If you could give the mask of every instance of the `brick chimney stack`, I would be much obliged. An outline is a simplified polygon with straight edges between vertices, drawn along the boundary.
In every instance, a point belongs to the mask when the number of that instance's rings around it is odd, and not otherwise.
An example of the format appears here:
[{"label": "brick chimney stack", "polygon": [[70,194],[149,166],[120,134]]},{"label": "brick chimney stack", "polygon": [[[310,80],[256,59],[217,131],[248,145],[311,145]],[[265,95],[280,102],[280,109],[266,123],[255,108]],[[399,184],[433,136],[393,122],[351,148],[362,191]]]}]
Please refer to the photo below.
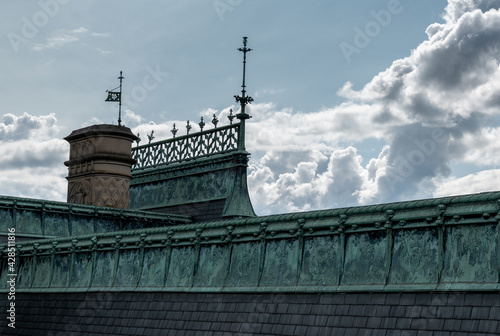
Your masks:
[{"label": "brick chimney stack", "polygon": [[68,187],[67,202],[71,203],[127,209],[129,205],[129,194],[131,174],[131,167],[135,162],[131,155],[132,142],[138,139],[128,127],[104,124],[86,127],[75,131],[65,138],[70,144],[70,159],[64,163],[68,168]]}]

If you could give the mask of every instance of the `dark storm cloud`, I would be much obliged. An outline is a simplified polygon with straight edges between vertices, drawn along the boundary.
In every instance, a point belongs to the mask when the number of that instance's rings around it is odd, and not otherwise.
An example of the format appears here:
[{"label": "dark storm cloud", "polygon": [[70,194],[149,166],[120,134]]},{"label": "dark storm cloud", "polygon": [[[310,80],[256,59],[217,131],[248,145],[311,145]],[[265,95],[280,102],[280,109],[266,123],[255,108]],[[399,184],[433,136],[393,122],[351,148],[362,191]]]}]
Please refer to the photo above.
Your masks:
[{"label": "dark storm cloud", "polygon": [[452,28],[442,25],[443,35],[436,41],[431,38],[432,43],[418,51],[416,59],[419,65],[418,85],[431,85],[433,89],[442,91],[471,89],[486,82],[497,68],[500,46],[500,18],[497,11],[485,14],[479,11],[465,14]]},{"label": "dark storm cloud", "polygon": [[412,124],[394,129],[394,138],[390,145],[390,151],[387,156],[387,161],[386,174],[378,178],[379,196],[381,200],[396,199],[402,198],[410,192],[417,190],[420,183],[426,179],[431,179],[436,176],[448,176],[451,171],[449,166],[450,156],[449,148],[451,138],[447,129],[431,127],[425,127],[420,124]]}]

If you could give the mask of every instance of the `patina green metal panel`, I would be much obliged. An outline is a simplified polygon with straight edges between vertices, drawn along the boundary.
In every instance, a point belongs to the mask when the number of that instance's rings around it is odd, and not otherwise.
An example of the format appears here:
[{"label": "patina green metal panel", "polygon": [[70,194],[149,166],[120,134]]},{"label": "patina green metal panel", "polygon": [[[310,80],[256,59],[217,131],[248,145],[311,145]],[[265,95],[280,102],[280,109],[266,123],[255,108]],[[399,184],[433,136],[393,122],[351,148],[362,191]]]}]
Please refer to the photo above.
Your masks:
[{"label": "patina green metal panel", "polygon": [[196,253],[196,249],[192,246],[187,247],[177,247],[172,249],[166,284],[167,287],[191,287],[193,282],[193,274],[195,265]]},{"label": "patina green metal panel", "polygon": [[129,230],[138,229],[142,228],[142,223],[138,220],[128,220],[122,224],[121,230]]},{"label": "patina green metal panel", "polygon": [[67,287],[69,283],[70,270],[71,256],[70,254],[56,254],[54,257],[54,263],[52,279],[49,287]]},{"label": "patina green metal panel", "polygon": [[342,284],[385,284],[386,264],[387,260],[386,255],[387,244],[385,231],[376,231],[367,233],[358,233],[347,235],[344,270],[344,274],[341,281]]},{"label": "patina green metal panel", "polygon": [[81,252],[83,253],[75,253],[73,259],[73,266],[70,281],[70,287],[78,288],[81,287],[86,287],[90,286],[92,271],[92,253],[87,253]]},{"label": "patina green metal panel", "polygon": [[144,250],[144,260],[142,266],[141,277],[139,285],[147,287],[163,287],[165,280],[165,271],[167,259],[167,254],[164,248],[149,248]]},{"label": "patina green metal panel", "polygon": [[265,286],[278,286],[282,285],[285,286],[296,285],[298,278],[298,267],[299,245],[299,241],[296,239],[292,240],[286,239],[281,239],[279,240],[271,240],[267,242],[264,267],[261,284]]},{"label": "patina green metal panel", "polygon": [[208,173],[199,173],[195,175],[183,176],[178,176],[179,172],[175,172],[170,178],[156,183],[136,185],[131,189],[130,196],[130,203],[132,208],[150,208],[183,204],[193,202],[202,202],[216,199],[227,198],[233,187],[234,181],[234,171],[230,170],[218,170]]},{"label": "patina green metal panel", "polygon": [[72,215],[71,218],[71,234],[75,236],[79,235],[83,235],[90,234],[94,233],[94,225],[93,218],[89,216],[80,216]]},{"label": "patina green metal panel", "polygon": [[36,211],[28,210],[16,210],[16,233],[35,234],[42,234],[42,228],[41,217],[40,212]]},{"label": "patina green metal panel", "polygon": [[409,230],[399,230],[394,233],[394,240],[393,255],[390,276],[390,283],[404,283],[408,284],[431,283],[437,283],[439,279],[439,262],[438,258],[439,248],[439,242],[437,228],[425,228],[427,229]]},{"label": "patina green metal panel", "polygon": [[114,286],[136,286],[138,282],[140,273],[140,251],[138,248],[133,250],[124,250],[120,251],[117,272],[113,285]]},{"label": "patina green metal panel", "polygon": [[0,208],[0,232],[8,232],[6,231],[14,226],[12,215],[12,211],[9,209],[4,208]]},{"label": "patina green metal panel", "polygon": [[[18,245],[18,289],[29,289],[32,283],[42,291],[54,291],[68,283],[63,272],[72,273],[68,290],[86,290],[94,277],[91,290],[99,290],[99,286],[117,286],[113,290],[119,291],[140,281],[138,291],[153,287],[167,291],[317,291],[391,291],[474,290],[499,291],[499,227],[497,211],[499,194],[490,193],[491,202],[486,205],[467,206],[469,201],[487,202],[483,199],[457,197],[457,201],[447,207],[439,200],[386,205],[390,211],[383,212],[382,206],[353,208],[351,218],[340,210],[317,211],[182,225],[159,228],[124,231],[119,235],[106,233],[77,237],[61,237]],[[421,208],[422,204],[429,206],[429,216]],[[378,222],[370,222],[370,210]],[[112,217],[101,209],[104,219]],[[6,248],[4,245],[3,262],[5,266]],[[0,279],[5,282],[5,267]],[[89,215],[87,220],[94,222],[94,217]],[[418,207],[416,212],[410,211],[413,206]],[[47,279],[53,279],[48,289]],[[43,217],[54,214],[47,211]],[[41,210],[33,208],[33,214]],[[398,214],[399,209],[403,209],[404,213]]]},{"label": "patina green metal panel", "polygon": [[247,242],[243,243],[237,243],[232,246],[230,267],[226,285],[233,287],[247,287],[258,286],[259,278],[259,269],[261,257],[261,242]]},{"label": "patina green metal panel", "polygon": [[108,232],[117,231],[118,227],[115,218],[109,217],[97,217],[96,220],[95,229],[97,233],[102,232]]},{"label": "patina green metal panel", "polygon": [[68,214],[60,213],[49,213],[45,216],[44,223],[44,231],[45,235],[54,236],[69,236]]},{"label": "patina green metal panel", "polygon": [[446,239],[443,277],[442,282],[474,282],[478,283],[491,282],[498,282],[498,243],[498,234],[497,225],[470,226],[458,225],[446,228],[447,239]]},{"label": "patina green metal panel", "polygon": [[207,245],[201,246],[197,270],[194,282],[194,286],[205,287],[214,287],[223,286],[227,274],[229,261],[229,254],[230,250],[229,245],[217,245]]},{"label": "patina green metal panel", "polygon": [[92,287],[108,287],[112,285],[114,276],[115,268],[114,257],[115,259],[115,251],[104,251],[102,252],[97,252],[95,265],[94,266],[93,272]]},{"label": "patina green metal panel", "polygon": [[36,263],[34,279],[32,287],[36,288],[40,287],[41,288],[49,287],[51,274],[52,262],[52,255],[45,255],[43,256],[38,256]]},{"label": "patina green metal panel", "polygon": [[17,286],[21,288],[30,288],[33,280],[34,257],[19,257],[18,260]]},{"label": "patina green metal panel", "polygon": [[147,207],[151,205],[157,205],[165,203],[164,198],[164,191],[159,183],[153,183],[149,184],[141,185],[131,187],[130,194],[130,208],[142,208]]},{"label": "patina green metal panel", "polygon": [[341,270],[341,248],[340,235],[335,236],[317,237],[305,239],[301,272],[299,283],[301,285],[339,285]]}]

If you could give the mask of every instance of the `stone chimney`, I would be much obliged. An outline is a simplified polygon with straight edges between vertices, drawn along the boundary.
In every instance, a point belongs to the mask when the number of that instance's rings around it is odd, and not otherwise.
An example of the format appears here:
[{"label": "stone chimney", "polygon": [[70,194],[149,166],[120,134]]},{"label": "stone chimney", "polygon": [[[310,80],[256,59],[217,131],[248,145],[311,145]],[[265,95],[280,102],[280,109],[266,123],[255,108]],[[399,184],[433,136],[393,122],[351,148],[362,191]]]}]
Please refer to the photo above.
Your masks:
[{"label": "stone chimney", "polygon": [[74,131],[64,139],[70,143],[70,159],[64,163],[68,168],[68,185],[67,202],[71,203],[127,209],[129,205],[129,194],[131,174],[131,167],[135,162],[131,155],[132,142],[138,139],[128,127],[103,124],[90,126]]}]

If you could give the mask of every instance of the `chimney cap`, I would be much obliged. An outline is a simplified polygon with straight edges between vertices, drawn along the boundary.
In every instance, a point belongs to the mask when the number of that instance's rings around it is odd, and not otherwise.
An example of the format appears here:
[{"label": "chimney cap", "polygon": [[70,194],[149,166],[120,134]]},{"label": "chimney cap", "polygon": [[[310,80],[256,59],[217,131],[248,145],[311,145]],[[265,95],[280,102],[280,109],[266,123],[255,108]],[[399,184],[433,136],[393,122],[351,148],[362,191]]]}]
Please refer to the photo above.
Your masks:
[{"label": "chimney cap", "polygon": [[95,136],[100,136],[110,135],[128,138],[132,141],[138,140],[138,137],[132,133],[132,131],[128,127],[109,124],[100,124],[86,127],[76,130],[72,131],[72,133],[63,139],[69,142],[80,139]]}]

